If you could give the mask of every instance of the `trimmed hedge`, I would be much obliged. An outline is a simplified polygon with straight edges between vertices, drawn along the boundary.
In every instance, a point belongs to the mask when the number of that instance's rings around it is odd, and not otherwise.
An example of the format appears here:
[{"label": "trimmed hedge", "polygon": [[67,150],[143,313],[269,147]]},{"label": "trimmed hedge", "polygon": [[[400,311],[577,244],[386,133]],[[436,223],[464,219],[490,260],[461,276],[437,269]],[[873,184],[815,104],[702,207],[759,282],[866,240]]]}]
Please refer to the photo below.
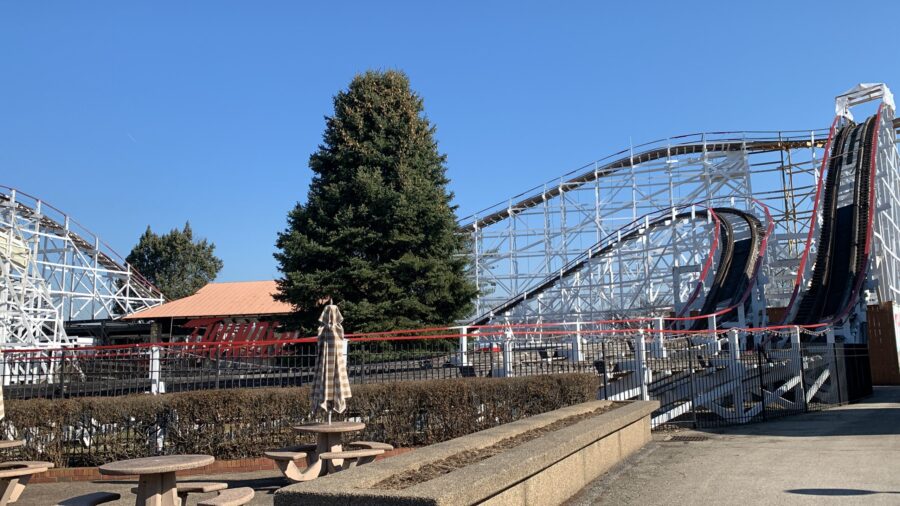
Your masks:
[{"label": "trimmed hedge", "polygon": [[[162,454],[209,454],[221,459],[229,459],[260,456],[267,449],[304,442],[290,427],[310,421],[309,387],[290,388],[215,390],[158,395],[133,395],[121,397],[95,398],[10,400],[6,402],[6,417],[0,425],[7,435],[28,440],[19,457],[31,460],[48,460],[59,466],[93,466],[117,460]],[[595,399],[598,385],[597,376],[590,374],[565,374],[501,379],[479,378],[433,380],[353,385],[353,397],[344,418],[366,421],[368,427],[356,438],[388,442],[400,448],[433,444],[529,416]]]}]

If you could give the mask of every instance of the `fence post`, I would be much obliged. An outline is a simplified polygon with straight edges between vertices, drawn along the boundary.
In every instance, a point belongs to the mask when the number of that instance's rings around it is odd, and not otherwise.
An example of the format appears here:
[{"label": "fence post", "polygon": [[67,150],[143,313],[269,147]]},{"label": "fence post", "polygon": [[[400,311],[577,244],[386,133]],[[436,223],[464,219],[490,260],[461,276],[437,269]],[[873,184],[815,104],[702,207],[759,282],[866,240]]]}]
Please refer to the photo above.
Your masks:
[{"label": "fence post", "polygon": [[[47,354],[48,359],[47,362],[47,383],[52,385],[57,383],[57,370],[58,368],[54,365],[58,362],[53,358],[58,355],[51,350]],[[60,350],[60,354],[64,352],[64,350]],[[32,371],[32,377],[34,374]]]},{"label": "fence post", "polygon": [[5,412],[3,392],[3,387],[6,383],[6,355],[4,350],[0,350],[0,419],[5,418]]},{"label": "fence post", "polygon": [[760,401],[762,406],[761,413],[764,422],[767,418],[767,404],[765,394],[765,387],[764,374],[769,365],[766,355],[762,347],[757,346],[758,374],[759,391]]},{"label": "fence post", "polygon": [[695,378],[696,376],[693,362],[694,354],[689,352],[687,356],[688,358],[689,384],[690,388],[690,404],[691,402],[690,412],[692,416],[693,428],[698,428],[697,408],[696,401]]},{"label": "fence post", "polygon": [[718,339],[717,334],[717,318],[715,314],[708,316],[708,329],[709,337],[715,341]]},{"label": "fence post", "polygon": [[[160,379],[160,348],[155,345],[150,348],[149,367],[149,376],[151,393],[155,395],[160,393],[164,393],[164,388],[161,384]],[[154,344],[158,343],[160,339],[160,329],[158,323],[152,323],[150,331],[150,342]]]},{"label": "fence post", "polygon": [[642,400],[649,400],[648,385],[648,377],[647,379],[648,370],[646,367],[646,349],[644,339],[644,329],[639,327],[637,336],[635,338],[635,353],[636,371],[640,384],[640,396]]},{"label": "fence post", "polygon": [[651,355],[655,358],[667,358],[667,353],[665,346],[663,336],[665,328],[664,325],[664,319],[661,317],[656,319],[656,332],[651,345]]},{"label": "fence post", "polygon": [[459,350],[458,357],[457,361],[459,366],[468,366],[467,348],[467,344],[468,340],[467,335],[467,328],[468,327],[464,326],[459,328]]},{"label": "fence post", "polygon": [[738,423],[743,423],[745,410],[743,381],[744,379],[744,368],[741,359],[741,354],[739,334],[739,330],[733,328],[728,331],[729,349],[733,374],[732,377],[736,381],[736,385],[733,391],[733,402],[734,410]]},{"label": "fence post", "polygon": [[222,352],[222,347],[219,345],[215,345],[213,349],[209,353],[210,360],[214,360],[216,369],[215,388],[217,391],[220,387],[222,360],[223,357]]},{"label": "fence post", "polygon": [[513,349],[514,339],[514,335],[510,327],[504,332],[504,337],[501,343],[501,356],[502,364],[499,373],[499,377],[508,377],[512,376]]},{"label": "fence post", "polygon": [[151,393],[155,395],[164,392],[163,388],[160,381],[160,349],[157,345],[150,348],[149,377],[150,381]]},{"label": "fence post", "polygon": [[826,332],[826,346],[828,350],[829,367],[830,371],[832,388],[829,397],[831,397],[834,404],[840,404],[842,398],[838,370],[835,333],[833,327],[829,326]]},{"label": "fence post", "polygon": [[12,384],[11,377],[15,372],[12,367],[9,366],[8,359],[6,351],[2,351],[2,368],[2,386],[7,386]]},{"label": "fence post", "polygon": [[349,353],[350,339],[344,337],[343,342],[344,340],[343,352],[345,364],[347,364],[348,357]]},{"label": "fence post", "polygon": [[600,359],[602,364],[602,368],[598,368],[598,374],[600,375],[601,387],[603,393],[601,398],[604,400],[608,400],[607,381],[607,371],[611,369],[611,365],[609,362],[609,358],[606,353],[605,338],[601,336],[600,347],[601,345]]},{"label": "fence post", "polygon": [[581,330],[582,321],[581,323],[580,315],[575,323],[576,329],[571,341],[571,349],[567,352],[568,358],[571,362],[579,363],[584,360],[583,350],[582,348],[583,344]]},{"label": "fence post", "polygon": [[795,325],[792,329],[791,336],[791,348],[796,360],[796,367],[795,367],[799,382],[797,387],[795,387],[799,392],[802,399],[803,410],[808,412],[808,407],[806,401],[806,395],[804,377],[804,368],[801,344],[801,331],[800,327]]}]

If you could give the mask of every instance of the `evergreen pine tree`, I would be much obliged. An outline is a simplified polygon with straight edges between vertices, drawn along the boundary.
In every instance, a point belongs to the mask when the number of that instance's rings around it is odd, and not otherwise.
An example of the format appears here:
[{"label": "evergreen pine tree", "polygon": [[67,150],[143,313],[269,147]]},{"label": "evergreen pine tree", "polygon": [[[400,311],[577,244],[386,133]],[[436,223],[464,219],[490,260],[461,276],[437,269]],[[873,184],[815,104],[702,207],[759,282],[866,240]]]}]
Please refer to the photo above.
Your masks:
[{"label": "evergreen pine tree", "polygon": [[476,290],[467,273],[466,239],[458,231],[445,165],[446,157],[438,152],[434,127],[424,115],[423,100],[411,90],[407,76],[399,71],[369,72],[355,77],[347,89],[334,96],[334,116],[327,117],[323,141],[308,163],[314,174],[305,204],[299,203],[288,215],[288,228],[278,236],[276,258],[283,276],[279,281],[279,298],[295,305],[298,328],[313,333],[323,297],[331,297],[343,307],[348,331],[376,331],[449,323],[469,313]]}]

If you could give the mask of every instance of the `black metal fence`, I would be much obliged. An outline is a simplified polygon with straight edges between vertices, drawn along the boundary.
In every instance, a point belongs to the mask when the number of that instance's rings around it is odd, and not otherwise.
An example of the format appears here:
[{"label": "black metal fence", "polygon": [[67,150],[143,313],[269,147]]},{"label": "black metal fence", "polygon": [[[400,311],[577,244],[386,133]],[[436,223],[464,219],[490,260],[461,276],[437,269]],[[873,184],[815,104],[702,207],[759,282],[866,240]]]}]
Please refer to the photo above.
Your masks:
[{"label": "black metal fence", "polygon": [[[298,386],[312,383],[315,374],[316,346],[314,340],[299,339],[274,343],[218,343],[214,344],[168,343],[157,345],[70,348],[49,350],[6,350],[2,377],[6,399],[61,398],[91,396],[113,396],[147,392],[162,393],[211,389]],[[350,339],[345,355],[350,383],[370,383],[467,377],[505,377],[573,372],[596,372],[596,362],[612,349],[633,349],[633,344],[581,340],[580,344],[564,339],[545,340],[541,342],[510,341],[500,343],[492,341],[466,341],[461,345],[459,339],[434,338],[402,339]]]},{"label": "black metal fence", "polygon": [[[742,331],[655,334],[629,329],[615,331],[541,334],[499,334],[485,338],[411,335],[349,339],[346,356],[350,381],[354,384],[471,377],[509,377],[576,372],[597,374],[600,399],[657,399],[662,405],[653,416],[653,425],[672,424],[707,426],[758,421],[853,401],[871,393],[867,346],[829,343],[802,343],[788,339],[779,340]],[[168,343],[151,345],[8,351],[3,353],[4,396],[9,399],[56,398],[175,392],[215,389],[298,386],[312,383],[315,374],[316,344],[312,338],[286,341],[231,343]]]},{"label": "black metal fence", "polygon": [[868,351],[864,345],[832,344],[804,344],[793,347],[730,351],[726,345],[723,349],[709,350],[716,345],[667,349],[664,357],[648,357],[642,366],[629,356],[613,362],[601,374],[600,398],[615,400],[636,399],[652,399],[660,402],[660,408],[653,413],[653,426],[674,425],[697,427],[709,427],[763,421],[789,415],[818,410],[859,400],[872,393],[872,384],[868,366]]}]

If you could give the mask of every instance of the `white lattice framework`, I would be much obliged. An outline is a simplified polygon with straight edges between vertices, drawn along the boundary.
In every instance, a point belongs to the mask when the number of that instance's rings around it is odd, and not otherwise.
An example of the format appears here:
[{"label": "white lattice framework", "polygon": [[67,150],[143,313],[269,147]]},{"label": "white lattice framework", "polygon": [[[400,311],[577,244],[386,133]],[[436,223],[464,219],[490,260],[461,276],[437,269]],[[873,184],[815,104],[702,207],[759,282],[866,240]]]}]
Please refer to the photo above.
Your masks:
[{"label": "white lattice framework", "polygon": [[900,301],[900,158],[897,151],[893,108],[885,108],[879,131],[879,149],[877,154],[876,207],[874,227],[874,254],[870,261],[870,282],[867,288],[874,294],[874,302]]},{"label": "white lattice framework", "polygon": [[[482,295],[477,302],[476,313],[481,316],[512,297],[534,288],[584,253],[632,223],[693,203],[700,206],[722,205],[748,211],[765,220],[754,198],[770,210],[775,226],[764,266],[763,277],[770,304],[786,303],[790,295],[811,211],[817,171],[827,130],[795,132],[700,134],[652,143],[598,161],[587,171],[581,169],[527,198],[515,197],[505,207],[495,206],[463,221],[471,237],[474,251],[474,275]],[[657,230],[591,261],[591,270],[567,282],[579,284],[578,296],[571,290],[549,290],[517,310],[514,319],[556,321],[634,315],[652,316],[679,310],[687,294],[693,290],[709,252],[711,226],[681,221],[666,230]]]},{"label": "white lattice framework", "polygon": [[[638,316],[654,317],[678,312],[697,283],[704,259],[710,254],[710,224],[675,222],[667,229],[656,229],[593,259],[575,273],[561,276],[563,269],[641,221],[689,204],[724,205],[747,211],[764,221],[760,208],[768,208],[774,225],[758,281],[758,312],[752,324],[765,323],[765,307],[785,307],[790,300],[810,225],[816,185],[829,130],[699,134],[658,141],[620,152],[461,220],[472,245],[474,278],[481,292],[473,319],[512,322],[579,321]],[[900,175],[893,123],[893,109],[889,106],[882,115],[877,158],[875,236],[865,303],[900,300]],[[494,313],[514,298],[525,298],[512,309]],[[870,92],[850,105],[881,97]],[[813,240],[808,257],[815,258],[816,244]],[[806,284],[812,261],[802,277]],[[814,223],[814,238],[821,223]]]},{"label": "white lattice framework", "polygon": [[0,347],[32,347],[55,346],[72,342],[65,334],[64,322],[109,319],[162,303],[164,297],[152,284],[142,277],[94,234],[60,211],[36,198],[11,188],[0,185],[0,302]]}]

